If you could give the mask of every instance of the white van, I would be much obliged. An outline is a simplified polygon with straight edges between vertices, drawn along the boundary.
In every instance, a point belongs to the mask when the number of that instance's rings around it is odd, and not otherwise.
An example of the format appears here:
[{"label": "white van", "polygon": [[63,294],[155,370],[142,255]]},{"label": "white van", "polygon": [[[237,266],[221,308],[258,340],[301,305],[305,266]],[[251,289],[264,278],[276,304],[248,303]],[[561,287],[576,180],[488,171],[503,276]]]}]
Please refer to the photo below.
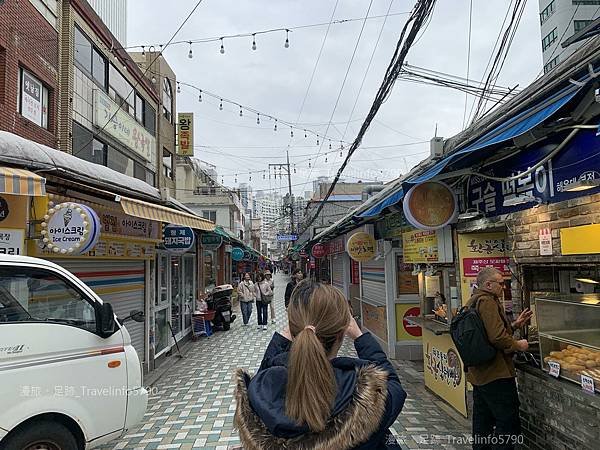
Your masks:
[{"label": "white van", "polygon": [[[115,319],[111,305],[103,302],[90,288],[69,272],[55,264],[41,259],[0,255],[0,450],[42,449],[55,450],[77,450],[95,447],[118,437],[142,419],[147,407],[148,393],[143,387],[140,361],[125,327]],[[140,312],[131,312],[133,320],[142,320]]]}]

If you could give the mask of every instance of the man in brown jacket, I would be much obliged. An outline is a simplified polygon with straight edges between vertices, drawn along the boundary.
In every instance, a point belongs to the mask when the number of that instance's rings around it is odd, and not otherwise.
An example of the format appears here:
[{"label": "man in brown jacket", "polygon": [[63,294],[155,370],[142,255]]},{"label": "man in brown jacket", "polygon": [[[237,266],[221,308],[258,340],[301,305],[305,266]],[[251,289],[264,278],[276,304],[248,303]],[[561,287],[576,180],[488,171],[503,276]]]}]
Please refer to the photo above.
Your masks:
[{"label": "man in brown jacket", "polygon": [[497,349],[495,358],[484,364],[468,368],[467,379],[473,386],[473,449],[513,449],[517,443],[521,443],[520,433],[519,403],[515,378],[516,374],[513,359],[514,352],[528,350],[528,340],[514,340],[513,335],[515,330],[525,325],[533,314],[527,309],[520,314],[517,320],[510,324],[500,300],[503,292],[504,280],[501,272],[493,267],[481,269],[477,277],[477,288],[468,302],[468,306],[475,306],[484,325],[489,342]]}]

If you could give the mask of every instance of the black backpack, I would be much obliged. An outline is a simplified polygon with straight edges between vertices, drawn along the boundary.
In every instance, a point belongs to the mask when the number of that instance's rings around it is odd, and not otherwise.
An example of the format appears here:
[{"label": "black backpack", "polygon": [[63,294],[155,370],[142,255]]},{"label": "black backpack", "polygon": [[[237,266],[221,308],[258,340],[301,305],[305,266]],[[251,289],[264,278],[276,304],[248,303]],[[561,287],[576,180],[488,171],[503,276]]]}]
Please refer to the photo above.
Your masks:
[{"label": "black backpack", "polygon": [[452,320],[450,327],[450,333],[453,341],[466,369],[466,368],[481,365],[490,361],[496,356],[497,349],[490,344],[483,322],[477,310],[478,301],[474,306],[464,306]]}]

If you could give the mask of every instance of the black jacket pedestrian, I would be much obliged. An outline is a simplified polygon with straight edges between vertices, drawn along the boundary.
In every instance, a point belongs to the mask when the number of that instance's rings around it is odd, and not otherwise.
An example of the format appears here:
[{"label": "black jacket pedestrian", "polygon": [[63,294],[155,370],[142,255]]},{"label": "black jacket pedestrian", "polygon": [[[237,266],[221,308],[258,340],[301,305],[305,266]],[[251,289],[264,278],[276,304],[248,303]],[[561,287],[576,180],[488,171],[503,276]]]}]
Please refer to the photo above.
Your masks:
[{"label": "black jacket pedestrian", "polygon": [[341,450],[366,450],[401,449],[389,429],[401,412],[406,396],[395,370],[376,340],[367,332],[355,340],[354,344],[359,358],[337,357],[331,360],[338,390],[330,420],[325,430],[319,433],[310,433],[307,425],[299,426],[285,415],[285,396],[288,373],[287,364],[290,341],[276,332],[267,349],[259,370],[252,379],[242,368],[236,371],[236,394],[237,406],[234,420],[244,448],[299,449],[323,448]]},{"label": "black jacket pedestrian", "polygon": [[287,308],[289,304],[291,297],[293,291],[296,286],[297,282],[297,280],[293,279],[287,284],[285,292],[284,297],[285,308]]}]

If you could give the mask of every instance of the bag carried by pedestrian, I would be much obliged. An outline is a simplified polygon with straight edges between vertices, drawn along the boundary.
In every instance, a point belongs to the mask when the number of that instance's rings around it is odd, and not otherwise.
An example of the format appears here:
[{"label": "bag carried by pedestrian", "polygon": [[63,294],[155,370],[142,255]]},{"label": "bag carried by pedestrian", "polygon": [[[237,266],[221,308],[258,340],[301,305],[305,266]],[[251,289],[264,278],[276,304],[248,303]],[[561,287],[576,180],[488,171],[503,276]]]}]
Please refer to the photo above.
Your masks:
[{"label": "bag carried by pedestrian", "polygon": [[462,307],[457,314],[452,320],[450,327],[450,334],[458,352],[464,364],[466,371],[469,366],[476,366],[484,364],[493,359],[496,355],[498,350],[490,344],[483,322],[477,310],[478,300],[475,305]]},{"label": "bag carried by pedestrian", "polygon": [[259,282],[257,283],[261,296],[261,302],[265,304],[270,304],[272,300],[272,295],[266,296],[265,297],[265,293],[262,291],[261,282]]}]

